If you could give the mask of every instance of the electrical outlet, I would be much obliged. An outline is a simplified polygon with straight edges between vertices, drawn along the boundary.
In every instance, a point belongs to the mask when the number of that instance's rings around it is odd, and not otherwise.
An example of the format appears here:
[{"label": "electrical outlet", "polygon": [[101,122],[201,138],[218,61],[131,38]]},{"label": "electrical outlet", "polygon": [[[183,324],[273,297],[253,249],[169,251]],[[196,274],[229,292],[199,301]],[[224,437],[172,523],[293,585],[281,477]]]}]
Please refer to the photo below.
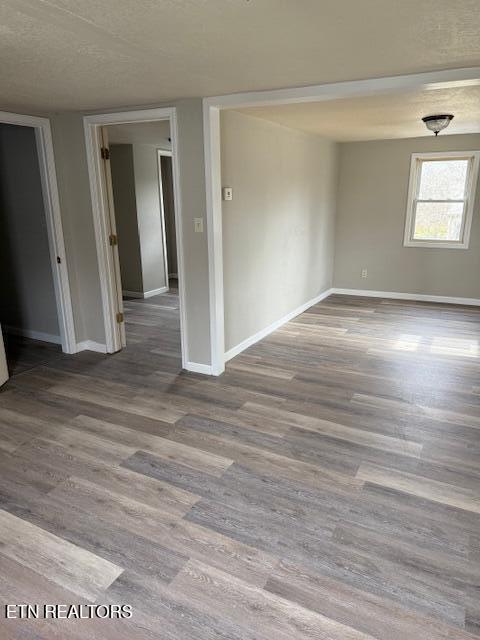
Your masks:
[{"label": "electrical outlet", "polygon": [[361,278],[367,278],[368,276],[368,272],[367,268],[362,268],[361,273]]}]

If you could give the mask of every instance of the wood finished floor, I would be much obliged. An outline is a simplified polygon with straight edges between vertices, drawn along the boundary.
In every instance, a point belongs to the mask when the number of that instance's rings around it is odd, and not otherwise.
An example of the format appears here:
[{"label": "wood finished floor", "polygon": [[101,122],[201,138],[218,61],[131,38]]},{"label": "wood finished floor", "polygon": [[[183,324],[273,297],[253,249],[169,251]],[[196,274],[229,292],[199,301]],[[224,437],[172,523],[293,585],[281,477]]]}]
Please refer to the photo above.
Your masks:
[{"label": "wood finished floor", "polygon": [[3,337],[7,360],[8,367],[10,376],[15,376],[37,366],[50,363],[60,358],[64,357],[61,350],[61,346],[56,344],[27,338],[10,334],[4,334]]},{"label": "wood finished floor", "polygon": [[2,603],[120,603],[134,606],[131,621],[76,621],[0,620],[0,637],[27,640],[125,640],[304,640],[456,640],[480,637],[480,309],[334,296],[307,311],[229,363],[225,374],[217,379],[180,373],[178,303],[174,294],[157,301],[126,301],[128,348],[111,357],[88,352],[62,358],[15,376],[0,394],[0,590]]}]

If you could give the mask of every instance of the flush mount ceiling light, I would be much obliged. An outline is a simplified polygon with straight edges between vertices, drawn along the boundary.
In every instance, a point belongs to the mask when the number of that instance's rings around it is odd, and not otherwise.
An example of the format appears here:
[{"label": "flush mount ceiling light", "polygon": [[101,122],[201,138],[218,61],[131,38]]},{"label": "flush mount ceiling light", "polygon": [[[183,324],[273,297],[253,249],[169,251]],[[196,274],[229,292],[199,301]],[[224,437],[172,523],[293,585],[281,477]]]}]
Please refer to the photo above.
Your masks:
[{"label": "flush mount ceiling light", "polygon": [[450,123],[454,116],[450,114],[442,114],[438,115],[432,115],[421,118],[429,130],[435,133],[435,136],[437,136],[439,132],[447,127]]}]

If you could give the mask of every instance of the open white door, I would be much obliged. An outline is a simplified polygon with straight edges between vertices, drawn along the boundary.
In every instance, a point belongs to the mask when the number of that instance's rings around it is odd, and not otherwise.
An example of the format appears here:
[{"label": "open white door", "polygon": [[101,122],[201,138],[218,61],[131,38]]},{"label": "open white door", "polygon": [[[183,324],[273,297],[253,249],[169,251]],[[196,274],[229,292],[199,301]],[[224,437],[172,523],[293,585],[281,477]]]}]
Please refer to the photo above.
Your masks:
[{"label": "open white door", "polygon": [[2,332],[0,326],[0,387],[7,381],[9,377],[7,363],[4,346]]},{"label": "open white door", "polygon": [[108,212],[109,238],[109,243],[112,254],[114,269],[117,310],[116,316],[117,318],[117,328],[119,335],[121,347],[126,347],[126,337],[124,319],[123,299],[119,256],[117,232],[116,227],[114,204],[110,159],[110,155],[107,128],[102,126],[100,130],[101,142],[101,153],[105,184],[105,190],[106,208]]}]

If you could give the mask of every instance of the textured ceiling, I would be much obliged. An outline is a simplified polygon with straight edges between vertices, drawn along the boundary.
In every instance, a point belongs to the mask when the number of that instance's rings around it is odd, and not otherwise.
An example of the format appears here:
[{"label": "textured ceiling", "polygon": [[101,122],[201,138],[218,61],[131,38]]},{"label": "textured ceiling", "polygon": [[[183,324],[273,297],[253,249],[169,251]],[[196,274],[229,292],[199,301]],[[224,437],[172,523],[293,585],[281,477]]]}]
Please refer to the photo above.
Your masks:
[{"label": "textured ceiling", "polygon": [[439,113],[452,113],[454,118],[450,126],[439,135],[453,134],[480,133],[480,85],[461,88],[423,91],[395,94],[380,95],[323,102],[260,107],[238,110],[244,113],[307,132],[314,133],[338,141],[347,141],[404,138],[432,135],[421,120],[423,116]]},{"label": "textured ceiling", "polygon": [[170,127],[168,121],[160,121],[156,122],[136,123],[107,126],[108,139],[110,143],[116,143],[129,144],[133,143],[160,146],[163,148],[169,148],[170,146],[168,139],[170,135]]},{"label": "textured ceiling", "polygon": [[175,98],[212,95],[242,91],[284,87],[480,65],[480,21],[479,0],[80,0],[3,0],[0,4],[0,83],[1,107],[45,111],[77,110],[152,104]]}]

